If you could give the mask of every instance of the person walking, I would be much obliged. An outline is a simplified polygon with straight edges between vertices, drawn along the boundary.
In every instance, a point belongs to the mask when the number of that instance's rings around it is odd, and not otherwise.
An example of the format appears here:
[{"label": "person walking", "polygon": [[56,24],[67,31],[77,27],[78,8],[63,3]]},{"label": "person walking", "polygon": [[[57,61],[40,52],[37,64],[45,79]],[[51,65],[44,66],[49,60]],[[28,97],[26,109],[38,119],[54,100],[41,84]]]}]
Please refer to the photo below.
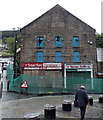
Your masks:
[{"label": "person walking", "polygon": [[76,93],[75,97],[75,101],[78,101],[78,106],[80,109],[81,120],[83,120],[85,115],[87,105],[89,101],[88,95],[86,89],[85,91],[85,86],[81,86],[80,88]]}]

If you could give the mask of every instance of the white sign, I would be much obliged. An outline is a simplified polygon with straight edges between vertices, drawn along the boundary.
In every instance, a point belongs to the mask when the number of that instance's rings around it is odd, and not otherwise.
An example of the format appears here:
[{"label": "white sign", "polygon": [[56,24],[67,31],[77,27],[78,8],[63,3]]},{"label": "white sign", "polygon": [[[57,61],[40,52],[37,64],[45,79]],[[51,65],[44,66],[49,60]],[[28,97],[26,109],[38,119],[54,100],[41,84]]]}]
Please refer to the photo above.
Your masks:
[{"label": "white sign", "polygon": [[77,69],[77,71],[91,71],[91,69]]},{"label": "white sign", "polygon": [[99,62],[103,62],[103,48],[97,48],[97,61]]},{"label": "white sign", "polygon": [[66,65],[66,69],[77,69],[81,68],[82,69],[88,69],[86,68],[90,69],[93,67],[90,65]]}]

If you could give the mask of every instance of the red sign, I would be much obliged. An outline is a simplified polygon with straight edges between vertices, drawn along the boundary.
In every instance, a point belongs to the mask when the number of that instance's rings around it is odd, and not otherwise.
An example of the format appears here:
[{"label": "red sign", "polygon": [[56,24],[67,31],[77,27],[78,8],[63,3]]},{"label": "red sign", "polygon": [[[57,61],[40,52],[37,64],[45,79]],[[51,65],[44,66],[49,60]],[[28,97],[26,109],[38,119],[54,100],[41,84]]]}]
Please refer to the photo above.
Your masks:
[{"label": "red sign", "polygon": [[24,81],[20,87],[23,88],[28,88],[28,85],[26,81]]},{"label": "red sign", "polygon": [[22,67],[42,67],[43,65],[43,63],[22,63]]},{"label": "red sign", "polygon": [[64,63],[22,63],[22,68],[23,66],[25,70],[30,69],[45,69],[43,70],[48,69],[50,69],[48,70],[53,69],[62,69],[64,65]]}]

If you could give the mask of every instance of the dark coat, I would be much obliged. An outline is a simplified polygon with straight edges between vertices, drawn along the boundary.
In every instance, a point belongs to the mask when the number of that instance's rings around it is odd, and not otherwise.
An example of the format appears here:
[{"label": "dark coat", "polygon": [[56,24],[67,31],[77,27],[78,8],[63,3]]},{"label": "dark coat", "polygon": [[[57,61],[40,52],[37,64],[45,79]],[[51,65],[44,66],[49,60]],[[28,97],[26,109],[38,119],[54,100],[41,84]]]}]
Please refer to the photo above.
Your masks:
[{"label": "dark coat", "polygon": [[78,99],[78,106],[80,107],[84,107],[88,104],[89,100],[87,93],[84,89],[81,88],[81,89],[76,92],[75,98],[76,102]]}]

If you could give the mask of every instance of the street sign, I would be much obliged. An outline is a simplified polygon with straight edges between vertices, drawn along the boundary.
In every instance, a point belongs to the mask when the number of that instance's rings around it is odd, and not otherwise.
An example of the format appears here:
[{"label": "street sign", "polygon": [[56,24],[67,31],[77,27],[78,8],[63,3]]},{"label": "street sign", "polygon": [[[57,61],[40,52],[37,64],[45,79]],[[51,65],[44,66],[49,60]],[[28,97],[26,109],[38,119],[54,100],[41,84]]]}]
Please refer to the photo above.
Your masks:
[{"label": "street sign", "polygon": [[26,81],[24,81],[20,87],[23,88],[28,88],[28,85]]}]

